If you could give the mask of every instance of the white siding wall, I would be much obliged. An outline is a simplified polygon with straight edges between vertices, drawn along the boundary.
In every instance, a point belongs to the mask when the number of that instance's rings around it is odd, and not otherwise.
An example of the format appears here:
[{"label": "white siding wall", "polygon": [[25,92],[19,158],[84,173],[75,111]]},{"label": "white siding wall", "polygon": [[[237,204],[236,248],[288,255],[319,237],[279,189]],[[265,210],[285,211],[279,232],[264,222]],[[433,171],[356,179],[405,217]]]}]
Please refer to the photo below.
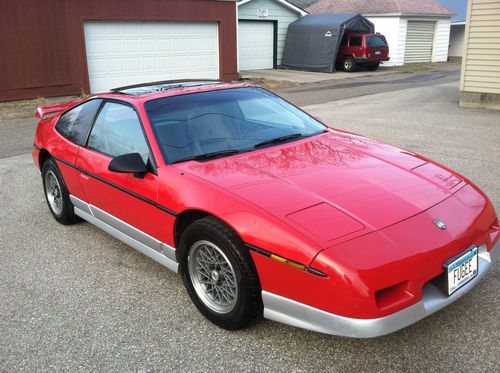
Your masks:
[{"label": "white siding wall", "polygon": [[404,64],[404,58],[406,46],[406,41],[408,24],[408,20],[404,18],[400,18],[399,21],[399,27],[398,48],[398,52],[396,66],[399,66]]},{"label": "white siding wall", "polygon": [[[285,6],[279,2],[274,0],[253,0],[238,7],[238,18],[241,20],[249,19],[260,20],[278,20],[277,33],[277,64],[280,65],[288,28],[288,25],[292,22],[300,18],[300,14]],[[256,14],[258,9],[268,9],[268,17],[260,17]]]},{"label": "white siding wall", "polygon": [[450,24],[451,26],[450,17],[445,19],[437,19],[436,26],[434,36],[434,42],[432,56],[432,62],[446,62],[448,58],[448,54],[450,38]]},{"label": "white siding wall", "polygon": [[451,25],[450,34],[450,43],[449,56],[454,57],[463,57],[464,41],[465,25]]},{"label": "white siding wall", "polygon": [[387,17],[369,16],[368,18],[375,26],[375,31],[379,32],[385,36],[388,42],[390,53],[389,52],[390,60],[391,61],[385,62],[380,66],[396,66],[403,65],[404,61],[404,53],[406,38],[406,25],[407,21],[397,16]]}]

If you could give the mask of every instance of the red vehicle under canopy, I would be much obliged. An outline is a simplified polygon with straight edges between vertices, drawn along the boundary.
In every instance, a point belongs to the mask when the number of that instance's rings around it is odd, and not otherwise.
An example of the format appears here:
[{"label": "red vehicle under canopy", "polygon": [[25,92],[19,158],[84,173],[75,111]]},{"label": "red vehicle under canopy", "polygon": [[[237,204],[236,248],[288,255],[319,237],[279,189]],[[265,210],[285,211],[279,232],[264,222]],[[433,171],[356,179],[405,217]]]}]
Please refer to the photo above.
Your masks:
[{"label": "red vehicle under canopy", "polygon": [[389,48],[385,36],[379,33],[375,34],[347,33],[343,35],[336,59],[336,64],[342,67],[344,71],[349,72],[355,71],[359,67],[366,67],[367,69],[372,71],[378,69],[381,62],[389,61]]}]

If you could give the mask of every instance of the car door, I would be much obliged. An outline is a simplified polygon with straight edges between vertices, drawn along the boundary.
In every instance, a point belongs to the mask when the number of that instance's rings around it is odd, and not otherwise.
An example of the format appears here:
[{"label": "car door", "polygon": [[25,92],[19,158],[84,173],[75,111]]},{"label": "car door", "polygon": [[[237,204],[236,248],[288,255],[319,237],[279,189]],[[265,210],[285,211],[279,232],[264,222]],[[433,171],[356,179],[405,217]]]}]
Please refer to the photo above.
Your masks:
[{"label": "car door", "polygon": [[[157,199],[158,177],[155,170],[155,163],[140,120],[134,107],[124,102],[112,101],[105,101],[96,119],[89,135],[86,147],[81,149],[78,155],[77,164],[80,169],[81,183],[88,197],[88,202],[92,207],[94,216],[108,225],[142,242],[150,236],[162,242],[166,241],[168,237],[167,227],[173,226],[173,216],[157,205]],[[126,173],[120,173],[109,171],[108,167],[113,157],[130,153],[139,153],[149,170],[145,175],[137,175]]]},{"label": "car door", "polygon": [[363,57],[363,46],[362,39],[363,39],[361,35],[352,35],[350,36],[349,45],[349,50],[355,58]]}]

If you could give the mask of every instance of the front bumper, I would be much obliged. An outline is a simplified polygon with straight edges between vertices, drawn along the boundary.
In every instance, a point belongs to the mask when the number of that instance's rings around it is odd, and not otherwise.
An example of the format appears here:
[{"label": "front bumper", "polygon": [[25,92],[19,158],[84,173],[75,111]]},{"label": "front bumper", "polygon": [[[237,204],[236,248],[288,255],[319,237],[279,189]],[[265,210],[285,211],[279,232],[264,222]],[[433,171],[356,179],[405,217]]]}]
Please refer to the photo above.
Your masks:
[{"label": "front bumper", "polygon": [[500,239],[489,253],[486,248],[486,244],[481,246],[479,252],[479,272],[477,276],[450,296],[447,296],[430,282],[424,286],[421,301],[400,311],[384,317],[373,319],[362,319],[350,318],[329,313],[318,309],[266,291],[262,291],[265,318],[294,326],[323,333],[359,338],[371,338],[388,334],[408,326],[422,319],[452,303],[474,288],[490,269],[492,265],[500,256]]}]

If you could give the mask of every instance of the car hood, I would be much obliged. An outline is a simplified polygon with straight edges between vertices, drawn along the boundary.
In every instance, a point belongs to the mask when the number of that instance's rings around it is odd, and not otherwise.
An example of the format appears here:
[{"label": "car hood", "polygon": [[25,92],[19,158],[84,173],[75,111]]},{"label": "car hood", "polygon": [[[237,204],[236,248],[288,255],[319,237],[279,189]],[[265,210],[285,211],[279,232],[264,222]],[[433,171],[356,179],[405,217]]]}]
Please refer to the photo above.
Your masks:
[{"label": "car hood", "polygon": [[175,166],[224,188],[277,217],[308,236],[323,247],[331,246],[341,239],[345,240],[354,236],[383,228],[413,216],[435,205],[453,194],[464,182],[455,174],[414,154],[377,141],[351,134],[337,131],[329,131],[323,134],[281,145],[206,162],[184,162]]}]

